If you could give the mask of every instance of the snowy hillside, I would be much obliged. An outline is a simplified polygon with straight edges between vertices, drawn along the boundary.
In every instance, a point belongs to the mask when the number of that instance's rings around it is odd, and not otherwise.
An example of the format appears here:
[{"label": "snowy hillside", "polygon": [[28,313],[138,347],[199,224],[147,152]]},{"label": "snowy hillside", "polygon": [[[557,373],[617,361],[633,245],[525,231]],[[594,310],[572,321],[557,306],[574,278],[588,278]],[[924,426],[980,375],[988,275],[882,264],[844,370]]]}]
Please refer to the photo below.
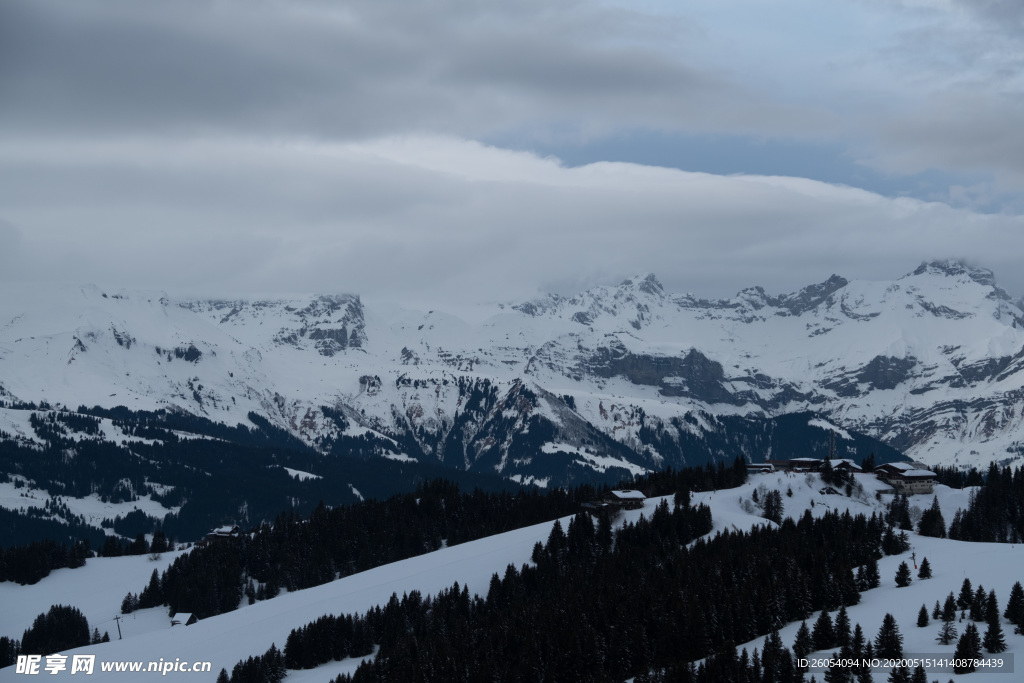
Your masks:
[{"label": "snowy hillside", "polygon": [[[357,296],[342,295],[239,301],[180,299],[153,293],[100,291],[97,287],[37,289],[7,287],[0,299],[0,399],[10,406],[33,404],[181,411],[229,424],[245,423],[251,411],[324,451],[341,436],[374,435],[393,444],[384,455],[497,473],[523,481],[569,483],[585,471],[628,476],[631,472],[745,455],[759,461],[771,445],[752,436],[767,429],[764,420],[805,411],[824,416],[840,428],[874,437],[928,465],[978,465],[1021,458],[1024,445],[1016,434],[1024,418],[1024,333],[1021,306],[995,285],[992,273],[951,262],[930,263],[895,281],[848,281],[839,277],[778,297],[754,286],[725,301],[666,293],[653,274],[581,293],[476,310],[473,323],[439,310],[419,312],[388,306],[367,307]],[[0,410],[0,431],[37,441],[22,410]]]},{"label": "snowy hillside", "polygon": [[[110,643],[85,647],[74,652],[96,654],[98,661],[154,661],[159,660],[212,661],[213,678],[222,666],[229,670],[240,659],[263,652],[273,641],[281,648],[289,631],[327,613],[359,612],[386,602],[393,592],[401,594],[414,590],[431,595],[457,581],[473,592],[486,595],[491,574],[501,573],[508,564],[528,563],[534,543],[547,539],[552,523],[545,523],[445,549],[262,602],[185,627],[171,627],[164,608],[139,611],[121,622],[125,640],[117,641],[115,616],[126,586],[141,586],[151,570],[168,564],[166,557],[155,563],[143,558],[93,558],[83,570],[58,570],[31,588],[0,583],[0,600],[6,607],[0,619],[0,635],[18,636],[34,616],[56,601],[79,606],[92,624],[111,632],[115,639]],[[852,623],[860,623],[869,637],[874,637],[885,613],[893,613],[905,638],[904,652],[935,653],[953,650],[933,642],[938,626],[916,627],[917,609],[958,591],[965,576],[988,589],[994,589],[1003,605],[1013,582],[1018,580],[1024,550],[1008,544],[971,544],[911,535],[912,551],[880,560],[881,587],[864,592],[860,604],[848,609]],[[761,518],[750,504],[755,491],[781,490],[785,515],[796,519],[807,509],[817,517],[830,510],[848,510],[853,514],[882,511],[888,498],[874,495],[881,484],[871,476],[858,477],[862,490],[849,497],[825,493],[818,475],[756,474],[742,487],[694,495],[693,502],[710,505],[716,531],[726,528],[740,530],[759,524],[773,524]],[[910,560],[910,552],[929,559],[935,577],[914,581],[908,588],[896,588],[892,580],[898,563]],[[311,672],[294,672],[287,680],[327,680],[340,672],[353,670],[357,662],[345,661],[325,665]],[[946,519],[966,503],[969,492],[938,486],[936,493]],[[1004,627],[1010,654],[1024,651],[1024,637]],[[651,499],[642,510],[623,512],[618,523],[652,513],[660,499]],[[911,496],[911,510],[929,507],[932,496]],[[784,642],[791,646],[798,624],[791,624],[780,631]],[[0,681],[21,680],[12,667],[0,671]],[[1014,675],[993,675],[992,681],[1018,680]],[[946,673],[940,679],[963,680]],[[742,644],[750,650],[761,642]],[[106,679],[97,668],[96,679]]]}]

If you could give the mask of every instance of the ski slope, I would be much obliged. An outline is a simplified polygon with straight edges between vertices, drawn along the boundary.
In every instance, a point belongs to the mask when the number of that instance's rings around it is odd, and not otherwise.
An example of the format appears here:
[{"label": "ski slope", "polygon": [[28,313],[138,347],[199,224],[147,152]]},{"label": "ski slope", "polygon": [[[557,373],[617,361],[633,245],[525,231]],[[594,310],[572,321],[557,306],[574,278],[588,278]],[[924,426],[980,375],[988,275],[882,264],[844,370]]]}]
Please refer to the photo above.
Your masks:
[{"label": "ski slope", "polygon": [[[84,569],[56,571],[32,587],[0,583],[0,635],[18,636],[34,617],[54,603],[72,604],[83,610],[91,625],[110,632],[114,642],[80,648],[66,654],[96,654],[95,680],[123,678],[131,674],[99,672],[99,661],[211,661],[212,674],[170,673],[168,678],[213,680],[221,668],[231,669],[238,660],[262,653],[273,643],[282,648],[289,632],[325,614],[359,613],[412,590],[432,595],[458,581],[473,593],[485,595],[493,573],[528,562],[535,543],[547,541],[553,522],[546,522],[390,564],[313,588],[287,594],[183,627],[170,627],[165,608],[142,610],[120,621],[125,639],[117,641],[116,626],[111,620],[127,590],[140,591],[154,568],[163,569],[172,557],[168,554],[155,563],[144,557],[90,559]],[[852,623],[861,623],[867,637],[873,638],[887,611],[897,618],[907,653],[952,653],[954,645],[943,647],[934,642],[938,624],[920,630],[915,624],[920,604],[931,606],[951,591],[958,593],[964,577],[995,591],[1003,609],[1013,581],[1024,580],[1024,548],[999,544],[973,544],[910,535],[918,561],[927,556],[933,568],[933,579],[915,580],[908,588],[896,589],[892,578],[900,561],[910,562],[910,553],[880,560],[882,587],[863,593],[861,604],[848,609]],[[808,508],[817,517],[831,510],[848,510],[853,514],[882,511],[889,497],[875,494],[884,486],[871,476],[858,476],[864,491],[851,497],[821,493],[823,485],[817,475],[775,473],[754,475],[742,487],[693,495],[693,503],[711,506],[714,531],[747,529],[756,524],[774,524],[760,517],[752,502],[753,492],[777,489],[783,494],[784,515],[797,518]],[[329,680],[341,672],[352,672],[360,662],[346,659],[308,671],[289,673],[288,681],[300,683]],[[957,508],[965,506],[970,492],[939,487],[935,490],[948,523]],[[1009,653],[1024,652],[1024,636],[1014,635],[1009,624],[1003,623]],[[647,500],[644,509],[621,513],[618,523],[649,515],[662,498]],[[910,497],[912,516],[932,504],[930,494]],[[791,646],[799,624],[789,624],[780,631],[785,645]],[[0,682],[25,680],[12,667],[0,670]],[[985,682],[1020,680],[1018,674],[986,674]],[[929,675],[929,680],[971,680],[949,674]],[[760,639],[741,645],[751,651],[763,643]],[[155,673],[135,674],[141,680]],[[65,671],[53,678],[70,677]]]},{"label": "ski slope", "polygon": [[[529,561],[535,543],[546,541],[554,522],[544,523],[440,550],[363,572],[317,587],[298,591],[201,621],[187,627],[171,627],[164,608],[143,611],[161,614],[165,626],[156,629],[151,615],[147,615],[139,633],[130,632],[119,642],[112,622],[112,642],[80,648],[65,654],[96,654],[97,670],[89,680],[115,680],[127,674],[100,673],[98,661],[127,660],[154,661],[160,660],[213,661],[211,682],[221,668],[230,669],[241,659],[264,652],[273,642],[282,649],[290,631],[325,614],[358,613],[387,602],[391,595],[417,590],[425,595],[434,594],[458,581],[472,592],[485,595],[493,572],[502,572],[509,563],[519,566]],[[0,583],[0,601],[6,606],[0,618],[0,633],[19,635],[35,615],[48,609],[52,598],[81,607],[93,625],[93,615],[107,619],[116,613],[126,590],[140,591],[155,564],[123,561],[127,558],[113,558],[106,563],[90,560],[85,569],[57,571],[31,588]],[[26,680],[10,667],[0,670],[0,682]],[[323,681],[338,674],[333,668],[328,676],[321,672],[315,680]],[[75,680],[68,671],[50,678]],[[98,576],[107,576],[109,583],[93,586]],[[627,519],[638,518],[642,511],[629,511]],[[126,632],[131,628],[131,621],[122,621]],[[563,527],[568,525],[569,517],[562,519]],[[195,674],[176,674],[185,679]],[[287,680],[303,680],[300,675]]]}]

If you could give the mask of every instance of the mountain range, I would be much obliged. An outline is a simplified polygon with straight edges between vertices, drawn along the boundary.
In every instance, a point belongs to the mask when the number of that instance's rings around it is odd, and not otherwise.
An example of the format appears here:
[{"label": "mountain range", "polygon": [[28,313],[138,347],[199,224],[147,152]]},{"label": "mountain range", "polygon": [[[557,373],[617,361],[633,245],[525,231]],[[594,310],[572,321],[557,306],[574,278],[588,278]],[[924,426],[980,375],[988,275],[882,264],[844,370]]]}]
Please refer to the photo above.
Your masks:
[{"label": "mountain range", "polygon": [[391,305],[368,306],[355,294],[233,300],[175,297],[144,292],[106,291],[94,286],[33,288],[5,285],[0,310],[0,432],[26,443],[41,439],[26,416],[33,409],[94,407],[189,414],[220,423],[249,425],[254,414],[325,454],[354,438],[374,445],[375,454],[397,461],[416,460],[464,470],[494,473],[524,484],[565,485],[597,475],[613,479],[667,466],[833,452],[839,457],[910,458],[929,465],[978,466],[1021,459],[1024,437],[1017,434],[1024,414],[1024,306],[996,285],[993,272],[954,261],[936,261],[892,281],[850,281],[837,275],[789,294],[773,295],[755,286],[724,300],[668,293],[652,273],[569,296],[552,295],[516,304],[494,304],[472,320],[439,310],[415,311]]}]

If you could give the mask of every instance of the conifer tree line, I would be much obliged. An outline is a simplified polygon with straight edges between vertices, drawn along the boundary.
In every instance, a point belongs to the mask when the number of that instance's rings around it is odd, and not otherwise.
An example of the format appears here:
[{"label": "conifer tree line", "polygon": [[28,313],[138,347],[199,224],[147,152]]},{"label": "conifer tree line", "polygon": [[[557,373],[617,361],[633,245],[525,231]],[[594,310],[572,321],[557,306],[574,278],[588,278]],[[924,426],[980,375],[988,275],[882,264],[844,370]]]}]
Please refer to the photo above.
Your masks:
[{"label": "conifer tree line", "polygon": [[[46,499],[42,507],[31,506],[19,511],[0,507],[0,548],[8,548],[20,545],[26,545],[34,541],[50,540],[68,547],[79,541],[88,541],[92,547],[98,547],[104,537],[102,530],[88,524],[84,516],[72,512],[65,501],[60,497]],[[15,491],[26,488],[24,480],[13,477]],[[0,471],[0,482],[12,481],[12,477]]]},{"label": "conifer tree line", "polygon": [[0,549],[0,581],[10,581],[23,585],[34,584],[49,574],[52,570],[62,568],[75,568],[83,566],[91,553],[88,541],[75,542],[69,546],[49,540],[40,540],[23,545]]},{"label": "conifer tree line", "polygon": [[439,480],[420,485],[415,492],[382,500],[329,508],[320,504],[308,519],[290,511],[236,539],[219,539],[179,557],[159,577],[153,576],[147,586],[137,593],[138,608],[168,604],[173,612],[192,612],[202,618],[236,609],[244,594],[252,601],[273,598],[283,589],[291,591],[319,585],[344,576],[441,548],[443,542],[452,545],[571,514],[597,494],[593,488],[583,487],[569,491],[503,493],[461,492],[455,483]]},{"label": "conifer tree line", "polygon": [[[934,468],[943,475],[937,478],[942,483],[958,488],[962,485],[980,487],[971,493],[967,509],[957,511],[947,527],[936,496],[928,508],[922,512],[917,529],[921,535],[967,541],[1017,543],[1024,539],[1024,468],[999,467],[992,463],[983,477],[975,468],[965,472],[948,468]],[[907,498],[898,492],[889,504],[886,519],[892,525],[905,530],[912,529]]]},{"label": "conifer tree line", "polygon": [[[124,598],[123,610],[167,604],[173,612],[191,612],[202,618],[236,609],[244,594],[251,602],[275,597],[283,588],[291,591],[315,586],[361,571],[438,549],[444,541],[449,546],[576,513],[582,504],[601,494],[595,487],[583,486],[570,490],[503,492],[461,492],[457,484],[442,479],[417,486],[415,493],[331,508],[319,505],[307,520],[292,511],[280,514],[273,524],[263,524],[250,536],[215,541],[177,558],[165,572],[139,591]],[[691,485],[699,489],[737,486],[745,480],[747,471],[739,459],[735,464],[662,471],[628,484],[658,495],[672,494]]]},{"label": "conifer tree line", "polygon": [[91,644],[110,642],[109,633],[104,633],[102,637],[97,628],[90,632],[86,617],[76,607],[61,605],[53,605],[48,611],[37,616],[30,627],[26,629],[20,641],[6,637],[0,637],[0,669],[15,664],[19,655],[46,655]]},{"label": "conifer tree line", "polygon": [[[392,441],[367,435],[336,437],[328,457],[253,412],[248,415],[249,425],[230,426],[196,416],[165,411],[133,411],[120,407],[110,409],[78,407],[78,414],[44,405],[18,404],[20,409],[45,411],[28,416],[42,446],[0,435],[0,481],[8,482],[12,471],[53,496],[86,497],[96,493],[103,502],[126,503],[147,495],[167,507],[180,507],[179,511],[159,519],[140,515],[141,527],[117,531],[131,539],[141,532],[149,534],[159,530],[182,541],[197,540],[212,528],[230,521],[248,526],[273,519],[281,511],[292,506],[307,516],[321,499],[330,505],[353,503],[359,499],[346,484],[351,483],[363,496],[381,499],[415,488],[416,483],[441,477],[484,490],[518,490],[519,485],[490,474],[463,471],[435,464],[393,461],[379,456],[395,446]],[[59,543],[89,539],[94,550],[101,551],[103,534],[68,515],[68,526],[47,520],[50,528],[44,529],[27,514],[11,513],[21,518],[13,529],[0,517],[0,545],[11,546],[48,538]],[[126,443],[104,440],[97,418],[111,419],[116,430],[146,440]],[[301,481],[286,473],[283,466],[315,473],[322,478]],[[178,438],[176,431],[213,437],[209,439]],[[343,417],[326,407],[321,412],[337,423]],[[248,519],[237,519],[239,509],[245,509]]]},{"label": "conifer tree line", "polygon": [[[89,540],[65,542],[57,542],[47,539],[37,540],[21,545],[14,545],[6,548],[0,547],[0,581],[10,581],[24,585],[33,584],[46,577],[52,570],[62,568],[78,568],[84,566],[87,559],[96,555],[111,557],[165,552],[174,549],[173,539],[168,539],[161,530],[154,534],[152,542],[148,541],[145,534],[139,532],[132,541],[112,536],[105,536],[102,531],[91,528],[102,541],[94,554]],[[5,510],[0,507],[0,524],[2,524]],[[0,536],[4,530],[0,526]]]},{"label": "conifer tree line", "polygon": [[941,484],[953,489],[960,489],[966,487],[982,486],[985,482],[983,474],[975,467],[963,468],[952,466],[945,466],[937,465],[928,467],[935,475],[935,479],[936,483]]},{"label": "conifer tree line", "polygon": [[[776,529],[756,527],[746,532],[720,532],[709,540],[699,537],[712,528],[708,508],[691,506],[688,493],[682,492],[672,506],[665,502],[650,515],[613,533],[608,519],[574,516],[566,532],[556,522],[546,543],[535,546],[531,565],[508,566],[502,576],[494,574],[485,599],[456,584],[434,597],[411,593],[361,615],[326,616],[291,633],[283,650],[287,668],[310,668],[335,659],[368,654],[377,645],[375,658],[341,681],[619,681],[636,675],[637,680],[726,681],[798,681],[793,654],[779,642],[777,630],[787,622],[805,620],[821,610],[834,610],[860,602],[860,591],[870,589],[888,527],[880,517],[829,512],[817,520],[808,512],[797,521],[788,518]],[[748,659],[745,671],[759,671],[756,678],[719,677],[717,652],[736,661],[735,644],[770,634],[763,651]],[[829,629],[819,628],[818,643],[830,648],[853,636],[844,609]],[[878,644],[890,652],[892,639],[885,636]],[[701,668],[688,663],[710,657]]]},{"label": "conifer tree line", "polygon": [[993,462],[986,473],[984,486],[972,492],[967,509],[956,513],[950,524],[948,532],[949,537],[958,540],[984,542],[1020,543],[1024,537],[1024,468],[997,467]]}]

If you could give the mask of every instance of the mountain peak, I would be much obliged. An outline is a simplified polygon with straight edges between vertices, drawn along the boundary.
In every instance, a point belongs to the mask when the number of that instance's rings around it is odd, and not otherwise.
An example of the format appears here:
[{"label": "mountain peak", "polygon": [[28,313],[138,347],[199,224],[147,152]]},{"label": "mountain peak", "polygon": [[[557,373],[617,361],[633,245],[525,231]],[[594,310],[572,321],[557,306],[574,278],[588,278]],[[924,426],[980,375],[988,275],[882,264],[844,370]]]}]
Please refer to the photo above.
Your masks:
[{"label": "mountain peak", "polygon": [[663,286],[653,273],[647,273],[646,275],[630,278],[623,281],[619,287],[634,287],[645,293],[656,296],[664,294],[664,290]]},{"label": "mountain peak", "polygon": [[807,286],[798,292],[778,297],[776,304],[782,308],[788,309],[791,314],[799,315],[816,307],[834,293],[847,285],[849,280],[833,273],[828,279],[823,282]]},{"label": "mountain peak", "polygon": [[995,286],[995,278],[992,271],[981,267],[970,266],[962,260],[954,259],[925,261],[909,275],[916,276],[927,274],[935,274],[954,277],[965,275],[979,284],[986,286]]}]

